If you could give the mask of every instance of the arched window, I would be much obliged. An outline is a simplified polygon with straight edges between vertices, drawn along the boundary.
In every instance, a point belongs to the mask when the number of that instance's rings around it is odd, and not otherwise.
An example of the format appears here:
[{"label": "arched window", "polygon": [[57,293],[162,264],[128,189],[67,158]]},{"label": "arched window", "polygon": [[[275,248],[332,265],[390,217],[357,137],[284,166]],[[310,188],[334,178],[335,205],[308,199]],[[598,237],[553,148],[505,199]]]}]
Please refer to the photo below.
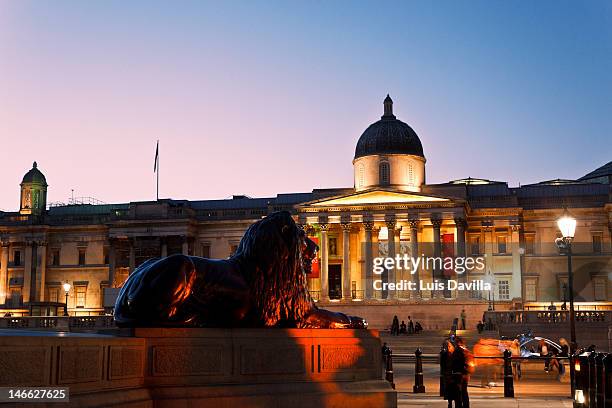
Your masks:
[{"label": "arched window", "polygon": [[390,170],[389,163],[385,161],[379,163],[379,184],[382,185],[389,185],[390,181]]},{"label": "arched window", "polygon": [[363,164],[359,164],[358,167],[358,174],[357,187],[363,187],[365,183],[365,171],[364,166]]}]

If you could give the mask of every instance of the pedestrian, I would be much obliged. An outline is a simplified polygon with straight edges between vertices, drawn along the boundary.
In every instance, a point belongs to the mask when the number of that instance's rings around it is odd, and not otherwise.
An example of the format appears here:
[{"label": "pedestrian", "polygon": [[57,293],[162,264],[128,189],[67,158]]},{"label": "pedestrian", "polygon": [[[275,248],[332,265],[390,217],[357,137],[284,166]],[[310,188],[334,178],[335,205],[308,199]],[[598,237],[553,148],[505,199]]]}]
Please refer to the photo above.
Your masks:
[{"label": "pedestrian", "polygon": [[565,374],[565,369],[564,362],[563,358],[567,358],[569,357],[570,349],[569,344],[565,338],[561,338],[559,342],[561,349],[558,355],[559,359],[558,360],[558,366],[559,370],[558,379],[560,382]]},{"label": "pedestrian", "polygon": [[484,323],[481,321],[479,321],[476,327],[477,327],[477,330],[480,335],[483,332],[484,328]]},{"label": "pedestrian", "polygon": [[395,315],[392,322],[391,329],[391,335],[393,335],[397,336],[399,333],[399,321],[397,315]]},{"label": "pedestrian", "polygon": [[[455,347],[450,339],[446,339],[442,346],[441,360],[442,379],[441,386],[443,387],[442,394],[444,399],[448,401],[448,408],[452,408],[452,401],[460,401],[460,390],[453,381],[452,370],[452,359]],[[457,407],[461,406],[456,403],[455,406]]]},{"label": "pedestrian", "polygon": [[540,355],[540,357],[545,357],[544,368],[545,372],[549,373],[550,367],[550,357],[548,349],[548,345],[544,339],[541,339],[539,342],[538,348]]},{"label": "pedestrian", "polygon": [[414,331],[415,334],[417,334],[423,330],[422,326],[418,320],[415,324]]},{"label": "pedestrian", "polygon": [[453,381],[453,386],[458,392],[454,399],[456,408],[469,408],[469,402],[468,387],[469,375],[473,372],[474,364],[473,357],[465,345],[464,340],[460,337],[455,338],[455,349],[452,356],[451,366]]},{"label": "pedestrian", "polygon": [[[518,380],[520,380],[522,376],[521,365],[521,360],[517,359],[512,361],[513,371],[513,377]],[[512,342],[511,347],[512,357],[521,357],[520,344],[518,339],[516,339]]]},{"label": "pedestrian", "polygon": [[408,334],[413,334],[415,330],[415,327],[413,322],[410,315],[409,317],[408,315]]},{"label": "pedestrian", "polygon": [[400,325],[400,328],[399,333],[402,334],[406,334],[407,332],[407,327],[404,321],[402,321]]},{"label": "pedestrian", "polygon": [[465,309],[462,309],[460,316],[461,320],[461,330],[465,330],[466,328],[466,321],[467,315],[465,311]]}]

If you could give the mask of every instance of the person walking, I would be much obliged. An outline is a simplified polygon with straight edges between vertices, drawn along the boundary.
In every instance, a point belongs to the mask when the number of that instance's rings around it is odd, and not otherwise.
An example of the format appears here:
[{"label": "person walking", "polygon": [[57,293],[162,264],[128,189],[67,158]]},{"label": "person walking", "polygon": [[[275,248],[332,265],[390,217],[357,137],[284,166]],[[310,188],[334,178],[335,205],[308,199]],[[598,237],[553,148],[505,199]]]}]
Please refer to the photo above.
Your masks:
[{"label": "person walking", "polygon": [[442,379],[441,386],[443,387],[442,392],[443,397],[448,403],[448,408],[452,408],[452,402],[455,401],[455,406],[458,407],[461,405],[457,405],[457,401],[460,401],[460,389],[458,388],[453,380],[452,370],[453,354],[455,350],[455,347],[450,339],[446,339],[442,346],[441,361]]},{"label": "person walking", "polygon": [[469,376],[473,371],[474,364],[472,354],[470,353],[461,337],[457,337],[455,340],[455,349],[452,356],[451,362],[451,366],[453,382],[453,388],[457,391],[457,395],[454,395],[455,407],[458,408],[469,408],[469,403],[468,386]]},{"label": "person walking", "polygon": [[[513,377],[518,380],[520,380],[522,375],[521,366],[521,361],[519,360],[514,360],[512,361],[513,371]],[[518,339],[514,339],[511,345],[512,358],[513,357],[521,357],[520,344]]]},{"label": "person walking", "polygon": [[395,315],[392,322],[391,329],[391,335],[395,335],[395,336],[399,335],[399,321],[397,315]]},{"label": "person walking", "polygon": [[467,315],[465,311],[465,309],[462,309],[460,316],[461,320],[461,330],[466,330],[466,321]]},{"label": "person walking", "polygon": [[408,334],[413,334],[415,330],[415,327],[413,322],[410,315],[409,317],[408,315]]}]

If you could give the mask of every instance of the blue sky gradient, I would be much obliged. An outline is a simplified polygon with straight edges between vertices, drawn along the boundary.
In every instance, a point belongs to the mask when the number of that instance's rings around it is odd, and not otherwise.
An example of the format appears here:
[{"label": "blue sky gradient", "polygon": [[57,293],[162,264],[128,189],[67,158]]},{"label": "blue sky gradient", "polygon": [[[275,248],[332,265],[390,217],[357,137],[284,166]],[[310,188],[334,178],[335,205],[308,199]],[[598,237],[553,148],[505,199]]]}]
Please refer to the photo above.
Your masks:
[{"label": "blue sky gradient", "polygon": [[415,129],[422,141],[427,161],[427,183],[436,183],[471,176],[525,184],[555,178],[577,178],[612,159],[612,1],[520,1],[406,1],[212,2],[196,1],[164,2],[0,1],[0,142],[4,151],[0,176],[0,209],[14,210],[18,207],[20,179],[36,159],[50,182],[49,201],[65,201],[71,192],[113,203],[155,198],[155,183],[152,168],[156,139],[161,140],[161,197],[195,199],[222,198],[234,194],[261,196],[319,188],[351,186],[353,148],[364,129],[382,115],[382,99],[390,92],[396,115]]}]

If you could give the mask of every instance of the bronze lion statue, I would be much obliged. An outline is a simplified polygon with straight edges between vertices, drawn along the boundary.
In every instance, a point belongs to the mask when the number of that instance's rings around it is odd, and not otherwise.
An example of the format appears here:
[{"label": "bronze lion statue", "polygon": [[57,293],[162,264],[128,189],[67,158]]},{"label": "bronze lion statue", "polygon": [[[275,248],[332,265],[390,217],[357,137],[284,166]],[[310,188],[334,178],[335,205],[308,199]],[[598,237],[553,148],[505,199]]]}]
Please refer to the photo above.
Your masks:
[{"label": "bronze lion statue", "polygon": [[367,324],[364,319],[317,308],[307,289],[306,278],[318,248],[296,224],[288,212],[276,212],[254,223],[248,228],[240,242],[235,254],[228,259],[222,260],[182,255],[174,255],[161,259],[151,259],[141,265],[130,275],[121,289],[115,305],[115,321],[121,327],[237,327],[366,328]]}]

